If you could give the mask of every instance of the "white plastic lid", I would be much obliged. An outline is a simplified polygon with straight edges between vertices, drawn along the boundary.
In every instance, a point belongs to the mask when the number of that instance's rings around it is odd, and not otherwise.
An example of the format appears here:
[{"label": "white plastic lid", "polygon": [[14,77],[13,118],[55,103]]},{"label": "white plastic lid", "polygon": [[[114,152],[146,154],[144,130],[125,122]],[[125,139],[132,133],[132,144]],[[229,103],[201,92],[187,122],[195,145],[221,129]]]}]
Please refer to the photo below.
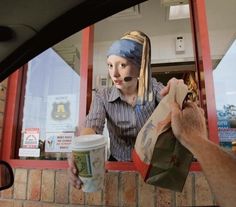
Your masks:
[{"label": "white plastic lid", "polygon": [[82,135],[74,138],[72,145],[72,150],[75,149],[83,149],[81,150],[95,148],[102,146],[104,146],[106,143],[105,137],[103,135],[97,134],[92,134],[88,135]]}]

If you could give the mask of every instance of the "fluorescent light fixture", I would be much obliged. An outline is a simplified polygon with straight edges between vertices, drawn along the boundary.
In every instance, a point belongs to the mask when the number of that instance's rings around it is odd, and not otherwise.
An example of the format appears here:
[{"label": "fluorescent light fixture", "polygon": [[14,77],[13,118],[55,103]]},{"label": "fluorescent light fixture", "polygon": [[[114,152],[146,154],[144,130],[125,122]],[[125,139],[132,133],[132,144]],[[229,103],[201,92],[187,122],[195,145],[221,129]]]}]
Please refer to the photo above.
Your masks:
[{"label": "fluorescent light fixture", "polygon": [[169,20],[173,20],[182,19],[190,18],[189,4],[182,4],[180,5],[176,5],[170,6],[169,11]]}]

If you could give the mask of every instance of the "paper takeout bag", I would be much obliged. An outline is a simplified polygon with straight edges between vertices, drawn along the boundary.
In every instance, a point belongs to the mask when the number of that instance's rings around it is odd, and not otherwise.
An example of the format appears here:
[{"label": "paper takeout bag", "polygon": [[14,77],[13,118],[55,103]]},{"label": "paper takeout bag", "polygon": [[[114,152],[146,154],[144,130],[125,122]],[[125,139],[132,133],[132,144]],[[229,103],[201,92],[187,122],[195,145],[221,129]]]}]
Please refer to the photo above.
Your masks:
[{"label": "paper takeout bag", "polygon": [[146,183],[165,188],[172,190],[181,192],[185,183],[192,160],[193,156],[174,136],[171,127],[170,104],[175,100],[181,107],[188,93],[187,86],[183,83],[175,83],[171,85],[169,93],[163,98],[143,127],[139,133],[136,140],[134,149],[132,153],[134,164]]}]

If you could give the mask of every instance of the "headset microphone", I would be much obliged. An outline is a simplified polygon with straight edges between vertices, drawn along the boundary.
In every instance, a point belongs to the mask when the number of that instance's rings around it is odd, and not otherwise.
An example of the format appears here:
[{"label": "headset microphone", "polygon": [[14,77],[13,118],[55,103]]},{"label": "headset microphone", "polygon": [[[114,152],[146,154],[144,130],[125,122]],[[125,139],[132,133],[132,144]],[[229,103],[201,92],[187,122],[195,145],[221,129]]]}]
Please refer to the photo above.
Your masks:
[{"label": "headset microphone", "polygon": [[127,82],[131,81],[133,78],[138,79],[140,78],[138,77],[134,77],[128,76],[124,78],[124,81]]}]

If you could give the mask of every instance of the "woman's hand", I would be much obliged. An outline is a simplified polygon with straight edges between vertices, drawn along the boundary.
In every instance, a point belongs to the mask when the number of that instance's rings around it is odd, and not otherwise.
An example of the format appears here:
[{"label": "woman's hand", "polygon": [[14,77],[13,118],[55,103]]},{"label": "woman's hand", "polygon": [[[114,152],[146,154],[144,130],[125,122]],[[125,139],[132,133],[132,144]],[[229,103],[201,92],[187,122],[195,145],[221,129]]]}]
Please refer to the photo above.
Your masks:
[{"label": "woman's hand", "polygon": [[81,189],[83,183],[82,182],[78,175],[79,173],[79,172],[75,164],[74,159],[72,153],[69,153],[68,156],[68,166],[69,164],[68,173],[69,181],[72,186],[78,189]]},{"label": "woman's hand", "polygon": [[[74,158],[72,153],[68,153],[68,166],[69,164],[68,171],[68,175],[70,184],[74,187],[78,189],[81,189],[83,183],[82,182],[78,175],[79,175],[79,172],[74,161]],[[80,130],[80,135],[96,134],[95,130],[91,128],[84,128]],[[77,137],[79,135],[78,130],[76,133]]]},{"label": "woman's hand", "polygon": [[170,88],[171,84],[176,83],[176,84],[185,82],[181,79],[172,78],[168,81],[167,86],[164,87],[160,92],[161,96],[163,96],[163,97],[169,93]]}]

